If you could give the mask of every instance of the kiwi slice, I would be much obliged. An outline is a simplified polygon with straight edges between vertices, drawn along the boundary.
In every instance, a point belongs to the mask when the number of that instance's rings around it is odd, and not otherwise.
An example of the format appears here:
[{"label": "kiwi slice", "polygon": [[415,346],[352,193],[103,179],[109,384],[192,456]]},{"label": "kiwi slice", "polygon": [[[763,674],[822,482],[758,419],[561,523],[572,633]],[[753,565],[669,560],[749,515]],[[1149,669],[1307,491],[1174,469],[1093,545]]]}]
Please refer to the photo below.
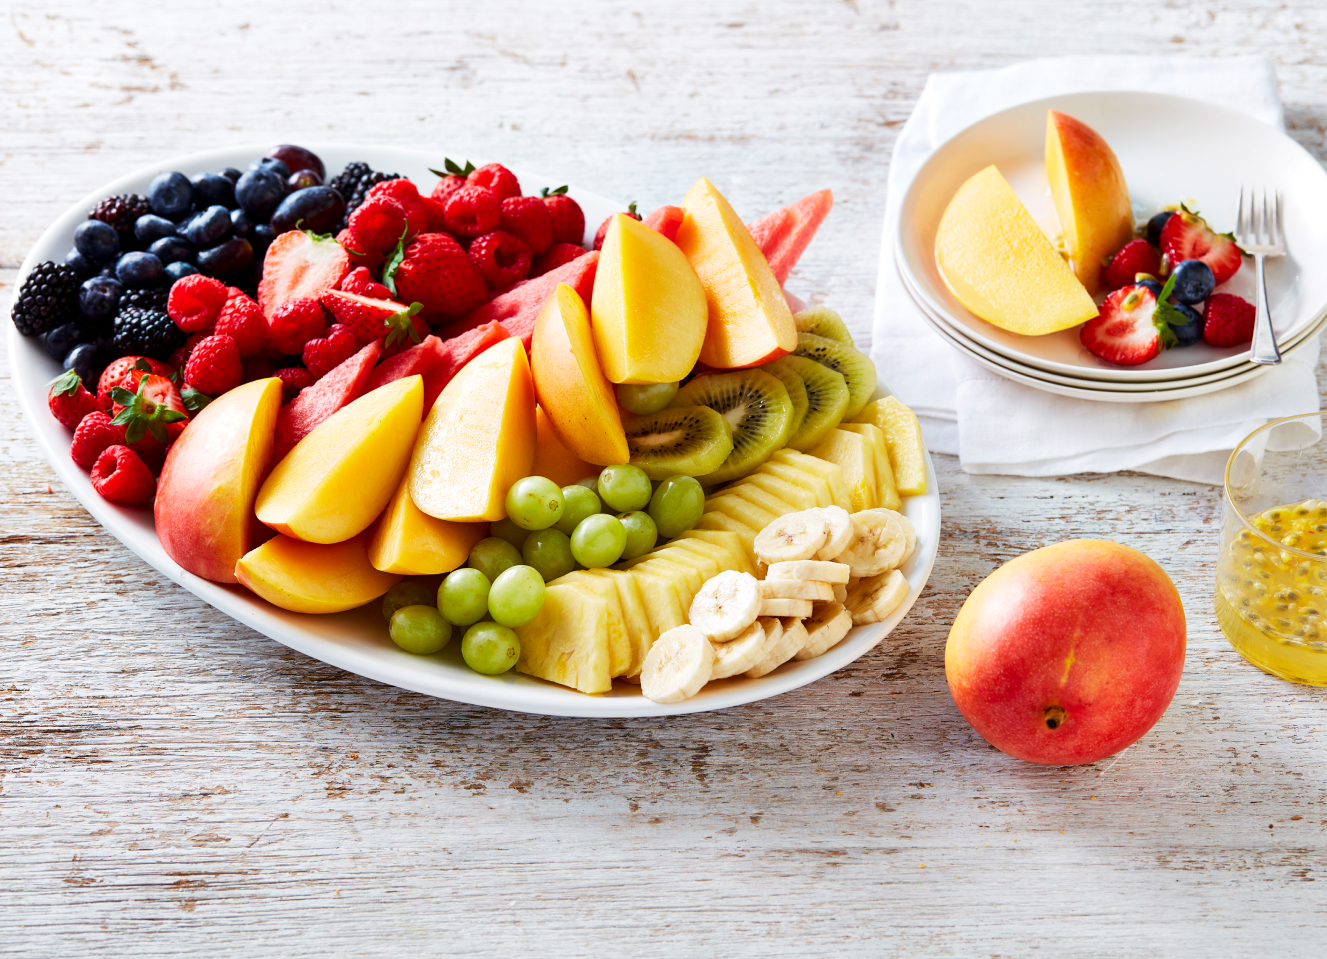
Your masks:
[{"label": "kiwi slice", "polygon": [[876,388],[876,371],[872,361],[852,346],[835,340],[809,333],[799,333],[795,354],[812,360],[843,375],[849,391],[849,402],[842,418],[851,420],[864,408]]},{"label": "kiwi slice", "polygon": [[797,433],[807,414],[809,405],[806,387],[801,377],[790,367],[777,360],[760,367],[761,371],[766,372],[778,379],[786,389],[793,407],[793,413],[788,434],[790,438]]},{"label": "kiwi slice", "polygon": [[786,389],[778,378],[757,368],[698,376],[679,391],[673,403],[679,407],[702,405],[717,411],[732,427],[732,451],[717,469],[698,478],[702,485],[709,486],[744,476],[763,463],[770,454],[784,446],[790,433],[794,407]]},{"label": "kiwi slice", "polygon": [[702,405],[667,408],[655,413],[635,417],[624,424],[631,463],[640,467],[651,480],[663,480],[675,475],[702,476],[710,473],[721,465],[733,450],[732,432],[727,420],[714,410]]},{"label": "kiwi slice", "polygon": [[807,412],[799,428],[792,433],[786,444],[789,448],[804,452],[816,447],[842,422],[850,397],[846,379],[839,373],[803,356],[789,355],[767,364],[766,368],[780,367],[802,379],[808,403]]},{"label": "kiwi slice", "polygon": [[824,307],[814,307],[793,315],[797,331],[809,333],[838,341],[851,346],[856,346],[844,322],[836,312]]}]

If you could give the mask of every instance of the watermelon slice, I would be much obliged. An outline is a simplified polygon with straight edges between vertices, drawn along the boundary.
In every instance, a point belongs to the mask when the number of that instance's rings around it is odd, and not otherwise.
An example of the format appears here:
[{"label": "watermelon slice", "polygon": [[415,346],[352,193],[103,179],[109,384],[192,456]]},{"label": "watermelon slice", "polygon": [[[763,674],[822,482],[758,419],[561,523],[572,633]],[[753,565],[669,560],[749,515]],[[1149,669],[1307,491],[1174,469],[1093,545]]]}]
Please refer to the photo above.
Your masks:
[{"label": "watermelon slice", "polygon": [[778,282],[782,285],[833,206],[832,190],[826,189],[805,197],[786,207],[765,216],[747,225],[750,233],[764,254]]},{"label": "watermelon slice", "polygon": [[381,341],[374,341],[330,371],[314,384],[305,388],[279,411],[270,464],[275,465],[305,436],[339,409],[358,398],[364,391],[370,375],[382,351]]},{"label": "watermelon slice", "polygon": [[599,255],[598,251],[592,251],[539,277],[519,283],[461,319],[438,329],[439,336],[453,338],[495,320],[500,321],[511,336],[521,338],[528,352],[535,324],[543,304],[559,283],[565,283],[573,287],[588,305],[590,301]]},{"label": "watermelon slice", "polygon": [[366,393],[395,380],[417,374],[423,376],[424,390],[424,410],[427,415],[437,397],[459,370],[474,357],[496,343],[511,336],[500,322],[493,321],[445,342],[431,335],[413,347],[385,360],[371,371],[363,391]]}]

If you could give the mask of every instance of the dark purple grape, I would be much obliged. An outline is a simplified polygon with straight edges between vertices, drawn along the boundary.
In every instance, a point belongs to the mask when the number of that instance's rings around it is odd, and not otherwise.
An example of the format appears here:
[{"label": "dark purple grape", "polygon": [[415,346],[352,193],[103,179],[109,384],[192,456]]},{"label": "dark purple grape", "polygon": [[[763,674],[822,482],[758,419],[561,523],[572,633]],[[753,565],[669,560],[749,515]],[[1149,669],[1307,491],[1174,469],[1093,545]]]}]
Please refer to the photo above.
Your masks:
[{"label": "dark purple grape", "polygon": [[234,273],[250,265],[254,258],[254,250],[248,239],[233,237],[216,246],[200,251],[197,258],[197,265],[202,272],[214,276]]},{"label": "dark purple grape", "polygon": [[326,172],[323,162],[317,155],[306,149],[295,145],[287,144],[282,144],[270,150],[267,156],[281,161],[286,164],[289,170],[297,173],[303,170],[309,170],[317,174],[319,183],[324,181]]},{"label": "dark purple grape", "polygon": [[291,191],[296,191],[322,185],[322,180],[314,171],[308,170],[301,170],[291,174],[287,181],[287,185]]},{"label": "dark purple grape", "polygon": [[293,193],[285,198],[271,217],[271,228],[278,234],[299,228],[319,233],[333,232],[344,214],[345,201],[336,190],[325,186],[313,186]]}]

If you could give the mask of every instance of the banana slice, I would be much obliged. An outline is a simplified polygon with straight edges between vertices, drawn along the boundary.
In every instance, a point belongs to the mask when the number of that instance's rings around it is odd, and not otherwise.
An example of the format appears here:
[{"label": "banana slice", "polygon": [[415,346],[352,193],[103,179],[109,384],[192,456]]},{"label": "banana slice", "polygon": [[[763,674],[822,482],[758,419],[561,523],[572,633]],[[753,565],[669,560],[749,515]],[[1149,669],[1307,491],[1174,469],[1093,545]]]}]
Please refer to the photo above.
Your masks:
[{"label": "banana slice", "polygon": [[828,583],[811,580],[767,579],[759,583],[761,599],[796,599],[816,601],[833,601],[833,587]]},{"label": "banana slice", "polygon": [[905,531],[896,518],[900,515],[886,508],[877,508],[852,514],[854,537],[850,546],[837,559],[850,566],[852,575],[863,577],[875,576],[899,565],[905,554],[907,543]]},{"label": "banana slice", "polygon": [[849,587],[845,584],[834,583],[832,586],[834,597],[834,601],[845,605],[849,594]]},{"label": "banana slice", "polygon": [[[772,618],[759,621],[772,625],[766,625],[766,634],[771,638],[764,658],[745,673],[748,678],[758,678],[767,674],[789,660],[805,644],[806,634],[800,620],[793,619],[785,620]],[[789,623],[789,629],[784,629],[784,622]]]},{"label": "banana slice", "polygon": [[730,642],[713,645],[715,659],[711,679],[715,680],[731,677],[745,672],[763,660],[768,653],[772,644],[778,638],[767,633],[760,620],[756,620],[738,638]]},{"label": "banana slice", "polygon": [[714,650],[708,638],[700,630],[688,625],[681,625],[665,631],[653,644],[645,659],[640,676],[642,693],[655,703],[668,704],[680,702],[693,696],[711,679],[714,662]]},{"label": "banana slice", "polygon": [[915,550],[916,544],[916,534],[915,527],[905,515],[896,511],[891,511],[902,528],[907,541],[905,551],[903,556],[899,563],[900,566],[908,560]]},{"label": "banana slice", "polygon": [[812,615],[812,604],[811,600],[795,599],[763,599],[760,603],[760,616],[792,617],[803,618]]},{"label": "banana slice", "polygon": [[813,560],[774,563],[769,566],[766,575],[767,579],[782,579],[809,580],[834,584],[847,584],[850,574],[850,568],[845,564],[834,562]]},{"label": "banana slice", "polygon": [[894,569],[860,581],[849,592],[846,605],[852,615],[853,626],[882,622],[901,604],[908,594],[910,586],[900,570]]},{"label": "banana slice", "polygon": [[739,636],[756,620],[760,604],[758,581],[748,573],[727,570],[709,579],[696,594],[689,609],[689,623],[715,642],[725,642]]},{"label": "banana slice", "polygon": [[826,524],[819,508],[784,515],[770,523],[754,538],[754,550],[759,558],[768,563],[810,559],[825,545],[827,533]]},{"label": "banana slice", "polygon": [[816,554],[815,559],[822,561],[832,561],[848,548],[853,539],[853,527],[850,514],[840,506],[830,506],[819,509],[825,521],[827,532],[826,543]]},{"label": "banana slice", "polygon": [[852,615],[842,604],[830,603],[821,606],[811,618],[803,621],[809,637],[807,643],[793,658],[798,661],[803,661],[819,656],[839,643],[846,635],[852,625]]}]

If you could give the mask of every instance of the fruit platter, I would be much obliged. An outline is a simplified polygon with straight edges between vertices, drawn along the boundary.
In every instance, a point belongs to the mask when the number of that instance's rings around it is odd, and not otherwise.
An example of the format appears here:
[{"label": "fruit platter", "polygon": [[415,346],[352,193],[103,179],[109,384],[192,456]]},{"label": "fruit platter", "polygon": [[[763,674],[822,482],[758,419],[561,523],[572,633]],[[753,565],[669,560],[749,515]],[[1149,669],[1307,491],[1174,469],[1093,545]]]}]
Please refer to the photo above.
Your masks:
[{"label": "fruit platter", "polygon": [[177,158],[112,182],[72,206],[39,240],[20,270],[8,336],[14,385],[41,449],[67,487],[100,523],[154,568],[239,622],[314,658],[377,680],[455,701],[549,715],[648,716],[721,708],[772,697],[830,674],[879,645],[915,602],[934,564],[940,530],[935,478],[914,414],[889,392],[832,309],[809,309],[781,286],[833,204],[828,190],[743,218],[703,175],[680,201],[647,214],[535,172],[402,149],[309,144],[236,148]]}]

